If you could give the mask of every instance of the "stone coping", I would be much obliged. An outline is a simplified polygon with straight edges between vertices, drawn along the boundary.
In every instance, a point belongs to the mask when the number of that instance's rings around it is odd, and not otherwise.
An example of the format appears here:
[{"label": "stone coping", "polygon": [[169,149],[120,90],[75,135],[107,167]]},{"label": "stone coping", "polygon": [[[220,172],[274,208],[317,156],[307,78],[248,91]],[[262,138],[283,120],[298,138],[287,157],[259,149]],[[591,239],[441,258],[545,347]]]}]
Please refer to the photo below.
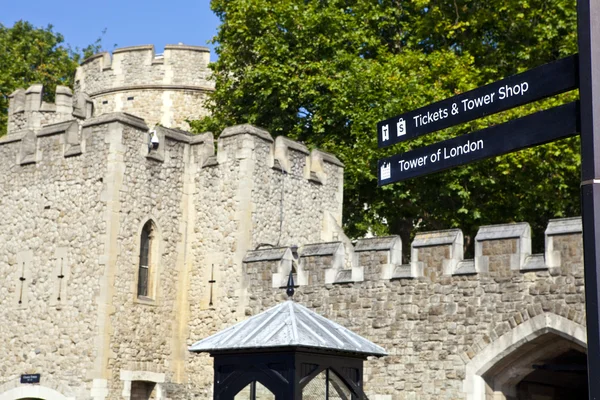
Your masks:
[{"label": "stone coping", "polygon": [[359,239],[354,247],[354,252],[375,251],[383,251],[390,250],[397,244],[401,242],[400,237],[396,235],[392,236],[382,237],[376,237]]},{"label": "stone coping", "polygon": [[106,51],[98,53],[97,53],[83,60],[80,65],[81,66],[90,62],[94,60],[99,58],[103,58],[108,57],[110,60],[110,53]]},{"label": "stone coping", "polygon": [[218,139],[231,137],[239,135],[248,134],[258,137],[272,143],[275,142],[269,132],[263,129],[254,126],[249,124],[242,124],[225,128]]},{"label": "stone coping", "polygon": [[65,95],[72,96],[73,94],[72,90],[68,87],[67,86],[57,85],[56,88],[55,93],[57,94],[61,94]]},{"label": "stone coping", "polygon": [[434,231],[429,232],[417,233],[412,243],[412,247],[421,247],[441,245],[449,245],[454,243],[458,240],[462,238],[462,231],[459,229],[452,229],[448,230]]},{"label": "stone coping", "polygon": [[336,275],[335,279],[334,284],[340,284],[355,283],[352,279],[352,270],[350,269],[346,269],[342,270],[339,270]]},{"label": "stone coping", "polygon": [[515,223],[483,226],[479,229],[475,239],[476,241],[489,240],[506,239],[513,238],[530,237],[530,227],[528,223],[524,222],[520,223]]},{"label": "stone coping", "polygon": [[310,153],[307,147],[303,144],[299,142],[297,142],[284,136],[279,136],[275,139],[275,143],[277,147],[282,145],[302,153],[306,155],[309,155]]},{"label": "stone coping", "polygon": [[158,132],[162,133],[166,138],[176,141],[191,144],[196,144],[203,143],[207,141],[212,139],[212,132],[207,132],[200,134],[195,135],[189,132],[178,129],[171,128],[167,128],[162,126],[156,126],[154,129]]},{"label": "stone coping", "polygon": [[26,94],[35,93],[42,93],[43,91],[43,85],[41,84],[32,84],[27,88],[25,92]]},{"label": "stone coping", "polygon": [[473,259],[469,259],[471,260],[464,260],[459,262],[454,272],[453,271],[453,275],[472,275],[477,273],[475,266],[475,263]]},{"label": "stone coping", "polygon": [[392,280],[397,279],[410,279],[414,278],[413,274],[412,273],[411,266],[407,264],[403,264],[405,265],[399,265],[395,267],[391,278]]},{"label": "stone coping", "polygon": [[209,47],[203,46],[192,45],[180,44],[169,44],[165,45],[164,50],[182,50],[191,51],[204,52],[209,53],[210,51]]},{"label": "stone coping", "polygon": [[142,84],[140,85],[132,85],[113,87],[95,92],[89,93],[90,97],[95,97],[112,93],[117,92],[131,91],[138,90],[168,90],[187,91],[208,92],[212,92],[215,90],[214,87],[204,86],[166,84]]},{"label": "stone coping", "polygon": [[149,50],[153,52],[154,52],[154,45],[150,44],[146,45],[140,45],[124,47],[118,48],[113,50],[111,54],[116,54],[124,52],[145,51]]},{"label": "stone coping", "polygon": [[310,244],[303,246],[301,252],[300,257],[317,256],[331,256],[335,255],[342,245],[342,242],[327,242],[323,243]]},{"label": "stone coping", "polygon": [[83,124],[83,128],[87,127],[110,123],[111,122],[120,122],[139,129],[146,131],[150,130],[143,119],[131,114],[122,112],[114,112],[100,115],[87,120]]},{"label": "stone coping", "polygon": [[16,131],[10,134],[3,135],[5,136],[0,137],[0,145],[5,144],[21,141],[22,139],[29,131],[27,128],[23,130]]},{"label": "stone coping", "polygon": [[344,167],[344,164],[335,156],[333,154],[322,151],[322,150],[315,149],[310,153],[318,155],[322,157],[323,161],[342,167]]},{"label": "stone coping", "polygon": [[568,218],[549,220],[547,228],[545,231],[545,235],[554,235],[576,233],[582,233],[582,221],[581,217],[575,217],[571,218]]},{"label": "stone coping", "polygon": [[77,120],[73,119],[71,120],[65,121],[53,124],[46,125],[35,135],[39,137],[44,136],[49,136],[55,134],[62,133],[71,127],[73,123],[77,124]]},{"label": "stone coping", "polygon": [[545,258],[544,254],[535,254],[527,257],[524,264],[521,268],[521,271],[527,271],[544,270],[548,269]]},{"label": "stone coping", "polygon": [[248,251],[245,256],[243,260],[244,263],[249,263],[265,261],[274,261],[283,259],[287,252],[289,251],[291,256],[291,250],[287,247],[279,247],[277,248],[266,248]]}]

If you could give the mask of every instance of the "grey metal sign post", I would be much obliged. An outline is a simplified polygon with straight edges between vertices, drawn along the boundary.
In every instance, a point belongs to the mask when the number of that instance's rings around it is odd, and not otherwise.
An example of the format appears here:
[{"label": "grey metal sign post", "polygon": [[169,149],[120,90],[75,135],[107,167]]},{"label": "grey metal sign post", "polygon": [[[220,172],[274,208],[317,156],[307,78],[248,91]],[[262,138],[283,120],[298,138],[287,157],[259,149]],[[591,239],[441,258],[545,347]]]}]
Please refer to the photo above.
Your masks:
[{"label": "grey metal sign post", "polygon": [[377,130],[379,147],[384,147],[419,136],[570,90],[580,88],[580,101],[534,114],[496,126],[379,160],[378,167],[378,182],[380,186],[436,172],[493,156],[503,154],[581,133],[581,199],[583,231],[587,332],[587,348],[589,400],[600,400],[600,340],[600,247],[596,244],[600,236],[600,0],[577,0],[579,54],[522,73],[378,123]]},{"label": "grey metal sign post", "polygon": [[600,330],[599,321],[600,313],[599,272],[600,248],[596,243],[600,233],[600,0],[578,0],[578,40],[580,61],[579,66],[581,144],[581,199],[583,230],[585,284],[586,304],[588,381],[589,385],[589,400],[600,400],[600,380],[597,376],[600,372]]}]

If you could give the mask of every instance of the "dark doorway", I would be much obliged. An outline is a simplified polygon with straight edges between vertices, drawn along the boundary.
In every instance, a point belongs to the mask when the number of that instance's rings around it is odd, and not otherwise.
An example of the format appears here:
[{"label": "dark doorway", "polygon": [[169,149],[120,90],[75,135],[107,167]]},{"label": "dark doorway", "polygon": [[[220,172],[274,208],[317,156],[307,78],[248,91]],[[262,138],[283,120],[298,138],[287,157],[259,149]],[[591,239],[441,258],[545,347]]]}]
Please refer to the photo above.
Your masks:
[{"label": "dark doorway", "polygon": [[502,358],[482,376],[487,384],[485,400],[587,400],[587,362],[586,349],[576,342],[556,333],[549,332],[529,341],[525,341],[516,349]]},{"label": "dark doorway", "polygon": [[533,365],[534,371],[527,375],[517,386],[518,400],[535,400],[539,399],[558,400],[588,400],[587,365],[587,358],[585,354],[576,350],[572,349],[556,357]]},{"label": "dark doorway", "polygon": [[150,400],[156,399],[156,383],[147,381],[132,381],[131,388],[131,400]]}]

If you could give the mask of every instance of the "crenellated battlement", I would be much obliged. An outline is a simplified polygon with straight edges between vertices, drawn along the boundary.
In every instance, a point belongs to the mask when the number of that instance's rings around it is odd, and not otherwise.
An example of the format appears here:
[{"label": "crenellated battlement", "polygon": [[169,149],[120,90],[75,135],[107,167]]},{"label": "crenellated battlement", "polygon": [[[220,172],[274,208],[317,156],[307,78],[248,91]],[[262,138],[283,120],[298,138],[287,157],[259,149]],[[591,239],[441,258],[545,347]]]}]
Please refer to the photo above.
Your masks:
[{"label": "crenellated battlement", "polygon": [[[585,344],[585,308],[582,229],[581,218],[550,220],[545,231],[546,248],[543,254],[531,254],[531,228],[526,222],[481,227],[476,237],[474,259],[463,259],[464,237],[460,229],[418,233],[411,242],[410,262],[401,263],[402,244],[399,236],[361,239],[352,244],[349,252],[345,240],[308,244],[297,247],[262,248],[248,252],[243,260],[248,302],[246,314],[255,314],[285,299],[288,276],[292,270],[296,287],[293,300],[317,311],[392,349],[388,360],[372,360],[367,375],[372,389],[370,397],[392,399],[397,393],[403,398],[469,398],[467,381],[474,373],[470,366],[491,354],[500,354],[511,361],[531,354],[530,349],[538,346],[544,357],[549,349],[563,351],[560,343],[550,341],[561,329],[567,335],[578,335],[579,343]],[[446,385],[443,390],[420,391],[425,380],[430,387]],[[531,358],[526,358],[524,370],[521,377],[531,373]],[[505,350],[509,346],[524,346],[510,352]],[[351,265],[347,266],[348,254],[353,254]],[[565,348],[572,350],[575,343],[566,343]],[[516,368],[511,368],[509,375],[513,379]],[[489,380],[481,383],[488,389]]]},{"label": "crenellated battlement", "polygon": [[208,48],[200,46],[178,45],[166,45],[163,54],[156,54],[153,44],[115,49],[111,54],[107,52],[99,53],[84,60],[76,73],[76,91],[87,92],[93,97],[112,92],[136,88],[165,87],[169,85],[183,89],[192,90],[212,90],[213,86],[209,79],[210,73],[208,67],[210,52]]},{"label": "crenellated battlement", "polygon": [[249,157],[255,157],[254,153],[261,148],[265,149],[264,156],[259,162],[277,172],[305,179],[320,184],[325,184],[327,180],[327,167],[338,169],[343,169],[344,165],[339,159],[331,154],[315,149],[311,151],[302,143],[297,142],[283,136],[278,136],[275,140],[266,130],[247,124],[243,124],[225,128],[219,137],[217,151],[214,165],[227,162],[233,159],[239,159]]},{"label": "crenellated battlement", "polygon": [[74,119],[81,119],[90,118],[93,114],[93,103],[86,94],[80,93],[74,96],[72,92],[68,87],[58,85],[55,94],[55,103],[48,103],[43,101],[44,87],[40,84],[35,84],[26,89],[17,89],[9,96],[8,135],[12,135],[29,131],[37,133],[46,125],[54,124]]},{"label": "crenellated battlement", "polygon": [[[80,96],[71,103],[72,95],[69,89],[64,87],[57,88],[57,104],[49,104],[41,101],[42,85],[34,85],[26,91],[20,89],[11,95],[11,119],[13,128],[6,137],[0,139],[0,146],[12,146],[17,157],[5,159],[5,163],[23,165],[39,162],[50,157],[86,156],[85,145],[90,139],[90,127],[100,127],[115,123],[128,126],[136,130],[137,139],[131,143],[124,142],[124,146],[138,146],[139,142],[143,143],[138,155],[162,164],[175,157],[182,157],[185,149],[173,144],[181,144],[188,148],[193,157],[187,159],[194,167],[197,174],[225,179],[233,165],[244,159],[252,159],[255,165],[252,170],[242,170],[241,180],[267,182],[285,176],[296,181],[303,181],[307,184],[331,187],[339,204],[338,224],[341,218],[343,164],[333,155],[317,150],[309,151],[304,144],[282,137],[275,139],[265,130],[247,124],[228,127],[219,136],[215,151],[215,139],[211,132],[197,135],[181,130],[156,126],[154,130],[160,143],[157,149],[148,148],[150,127],[142,118],[126,113],[109,113],[91,117],[92,105],[88,98]],[[55,151],[49,151],[45,146],[54,147],[51,142],[41,142],[40,137],[57,136],[64,145],[62,154],[58,155]],[[44,120],[51,122],[43,125]]]},{"label": "crenellated battlement", "polygon": [[[417,279],[435,283],[448,278],[468,275],[499,278],[507,278],[515,274],[539,271],[551,271],[570,267],[560,262],[565,250],[569,256],[582,253],[580,238],[582,230],[581,218],[551,219],[545,232],[546,249],[544,254],[532,254],[530,228],[528,223],[520,223],[486,226],[480,228],[475,239],[475,259],[463,259],[463,232],[458,229],[418,233],[411,244],[411,261],[406,264],[401,264],[402,244],[399,236],[360,239],[354,244],[350,253],[355,254],[348,268],[346,261],[343,242],[330,242],[304,245],[299,248],[295,259],[290,258],[291,249],[279,248],[278,257],[273,257],[274,250],[269,248],[250,251],[244,260],[245,265],[261,263],[260,267],[252,267],[259,274],[266,269],[271,271],[270,286],[275,289],[285,286],[290,269],[294,266],[294,273],[297,277],[296,284],[300,286],[317,286],[325,284],[342,284],[372,281],[386,281],[402,279]],[[565,249],[565,239],[570,247]]]},{"label": "crenellated battlement", "polygon": [[127,47],[114,50],[112,54],[105,52],[97,54],[85,60],[77,70],[75,78],[75,93],[88,93],[94,101],[98,114],[117,112],[125,112],[136,115],[144,119],[151,125],[159,124],[166,127],[188,129],[188,120],[199,119],[208,114],[204,104],[207,94],[214,90],[214,85],[210,78],[211,72],[208,67],[210,54],[208,48],[200,46],[178,45],[165,45],[164,53],[156,55],[154,45]]}]

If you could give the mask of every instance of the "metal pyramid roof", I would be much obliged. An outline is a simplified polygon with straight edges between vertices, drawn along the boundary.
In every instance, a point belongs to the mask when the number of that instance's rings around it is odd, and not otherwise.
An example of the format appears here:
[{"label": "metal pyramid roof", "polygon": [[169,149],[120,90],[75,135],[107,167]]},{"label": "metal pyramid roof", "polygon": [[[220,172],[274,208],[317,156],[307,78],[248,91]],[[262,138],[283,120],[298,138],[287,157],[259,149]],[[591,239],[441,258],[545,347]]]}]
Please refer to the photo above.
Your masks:
[{"label": "metal pyramid roof", "polygon": [[340,325],[321,316],[294,301],[289,300],[211,336],[195,343],[188,349],[193,352],[209,352],[242,349],[255,349],[289,347],[304,347],[367,355],[382,356],[388,355],[383,348],[356,334]]}]

